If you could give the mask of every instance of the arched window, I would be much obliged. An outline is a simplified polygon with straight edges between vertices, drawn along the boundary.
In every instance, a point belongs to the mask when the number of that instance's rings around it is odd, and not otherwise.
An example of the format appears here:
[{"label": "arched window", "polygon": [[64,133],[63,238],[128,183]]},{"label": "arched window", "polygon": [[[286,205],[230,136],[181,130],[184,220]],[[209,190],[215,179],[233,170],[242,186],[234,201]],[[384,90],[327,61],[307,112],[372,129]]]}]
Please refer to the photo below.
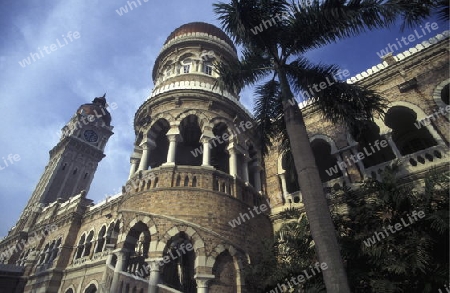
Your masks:
[{"label": "arched window", "polygon": [[41,265],[45,263],[46,254],[48,253],[50,244],[48,243],[47,243],[42,251],[41,250],[40,257],[38,263],[38,265]]},{"label": "arched window", "polygon": [[223,140],[224,134],[229,137],[229,133],[227,125],[222,122],[218,122],[220,123],[215,124],[213,128],[213,133],[215,137],[219,136],[218,137],[222,140],[218,140],[217,138],[212,138],[209,143],[211,158],[210,164],[216,169],[229,174],[229,154],[227,149],[229,144],[229,140]]},{"label": "arched window", "polygon": [[106,242],[106,226],[102,226],[101,230],[99,232],[97,240],[97,244],[96,248],[95,253],[100,252],[101,252],[104,250]]},{"label": "arched window", "polygon": [[84,293],[95,293],[97,292],[97,288],[94,284],[90,284],[85,290]]},{"label": "arched window", "polygon": [[[428,148],[437,145],[437,143],[428,130],[426,126],[422,126],[417,120],[417,116],[416,112],[404,106],[392,106],[387,112],[385,116],[385,124],[392,129],[392,139],[402,155],[408,155]],[[416,125],[419,125],[419,129]]]},{"label": "arched window", "polygon": [[237,292],[237,273],[234,265],[234,261],[228,250],[225,250],[216,257],[216,261],[213,266],[212,273],[216,277],[210,283],[209,290],[213,292]]},{"label": "arched window", "polygon": [[117,239],[120,231],[120,223],[121,222],[117,221],[115,223],[113,222],[109,225],[106,236],[106,244],[109,245],[114,245],[117,243]]},{"label": "arched window", "polygon": [[204,62],[203,61],[203,65],[202,72],[208,75],[212,75],[213,69],[213,67],[212,62],[206,62],[208,61]]},{"label": "arched window", "polygon": [[182,141],[178,142],[176,150],[176,165],[181,165],[200,166],[202,163],[202,156],[198,155],[196,156],[192,155],[201,147],[200,139],[201,135],[201,131],[198,120],[197,116],[193,115],[187,115],[181,122],[179,127]]},{"label": "arched window", "polygon": [[54,244],[51,249],[49,253],[50,253],[50,257],[49,258],[48,263],[52,263],[56,258],[58,255],[60,248],[62,240],[62,238],[59,238]]},{"label": "arched window", "polygon": [[78,243],[77,249],[75,255],[75,259],[78,259],[82,257],[83,255],[84,245],[86,237],[86,236],[83,232],[83,234],[80,239]]},{"label": "arched window", "polygon": [[[188,236],[184,232],[180,232],[169,240],[163,253],[166,259],[169,257],[170,261],[162,266],[162,278],[165,284],[166,284],[170,287],[185,293],[193,293],[197,292],[196,281],[194,278],[195,272],[195,255],[192,244]],[[177,256],[176,258],[171,256]]]},{"label": "arched window", "polygon": [[172,62],[173,61],[170,61],[166,63],[163,68],[164,76],[164,80],[165,80],[171,77],[174,73],[174,66]]},{"label": "arched window", "polygon": [[166,135],[169,129],[170,129],[170,125],[168,121],[164,119],[158,119],[151,128],[149,132],[149,136],[151,140],[153,140],[156,146],[149,151],[149,165],[152,169],[160,166],[167,161],[167,156],[169,145],[169,141]]},{"label": "arched window", "polygon": [[374,122],[370,121],[361,122],[363,125],[359,131],[359,132],[354,134],[354,138],[358,143],[357,152],[364,155],[362,162],[365,168],[373,166],[395,159],[395,156],[392,150],[388,144],[386,138],[380,135],[380,129]]},{"label": "arched window", "polygon": [[181,67],[182,73],[186,74],[191,72],[192,71],[192,67],[193,63],[192,59],[188,58],[187,58],[182,61],[181,60],[182,69]]},{"label": "arched window", "polygon": [[337,159],[331,154],[331,148],[330,144],[326,141],[322,139],[314,139],[311,143],[312,150],[314,155],[316,164],[319,172],[320,177],[322,182],[327,182],[327,181],[341,177],[343,174],[340,168],[337,163]]},{"label": "arched window", "polygon": [[127,272],[135,275],[141,278],[145,278],[149,275],[149,271],[145,259],[148,258],[148,254],[150,243],[150,234],[149,229],[147,225],[140,221],[139,221],[130,229],[126,237],[124,246],[127,250],[131,252],[128,257],[127,266]]},{"label": "arched window", "polygon": [[93,242],[94,232],[95,231],[91,230],[87,238],[86,239],[85,245],[84,252],[83,256],[89,256],[90,254]]},{"label": "arched window", "polygon": [[30,253],[31,249],[26,250],[25,252],[25,250],[22,252],[19,258],[16,263],[19,266],[24,266],[28,258],[28,256]]},{"label": "arched window", "polygon": [[441,91],[440,96],[443,103],[447,105],[450,105],[449,102],[449,86],[450,84],[446,84],[448,85],[445,85],[443,89]]}]

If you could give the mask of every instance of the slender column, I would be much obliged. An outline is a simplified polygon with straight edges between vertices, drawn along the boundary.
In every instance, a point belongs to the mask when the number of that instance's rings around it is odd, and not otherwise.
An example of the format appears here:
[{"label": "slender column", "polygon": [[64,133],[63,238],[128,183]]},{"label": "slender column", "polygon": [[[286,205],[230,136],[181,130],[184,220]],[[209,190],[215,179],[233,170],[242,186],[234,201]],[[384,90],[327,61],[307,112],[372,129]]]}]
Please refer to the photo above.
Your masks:
[{"label": "slender column", "polygon": [[148,166],[149,150],[149,146],[147,142],[148,141],[145,141],[140,145],[143,151],[139,166],[138,170],[140,171],[143,170],[147,170]]},{"label": "slender column", "polygon": [[215,277],[214,275],[204,274],[198,274],[193,277],[196,279],[197,285],[197,293],[208,293],[208,285],[209,281],[213,280]]},{"label": "slender column", "polygon": [[115,266],[114,270],[113,279],[111,285],[110,292],[118,292],[118,288],[119,282],[120,272],[124,270],[124,268],[126,257],[126,253],[123,251],[118,251],[120,252],[116,252],[117,258],[116,266]]},{"label": "slender column", "polygon": [[261,192],[261,187],[262,189],[261,182],[261,173],[262,168],[259,163],[260,162],[256,161],[253,166],[254,182],[254,188],[259,192]]},{"label": "slender column", "polygon": [[211,138],[205,136],[201,138],[201,141],[203,145],[203,151],[202,166],[210,166],[210,151],[209,142]]},{"label": "slender column", "polygon": [[157,285],[159,284],[160,278],[160,266],[159,262],[162,261],[162,258],[158,259],[153,259],[149,261],[146,261],[149,263],[150,269],[150,273],[148,285],[148,293],[157,293],[158,289]]},{"label": "slender column", "polygon": [[288,194],[287,188],[286,179],[285,173],[283,173],[279,174],[279,176],[281,181],[283,197],[286,199],[286,197]]},{"label": "slender column", "polygon": [[131,163],[129,176],[128,179],[130,179],[136,172],[138,167],[139,159],[137,158],[130,158],[130,163]]},{"label": "slender column", "polygon": [[[100,283],[105,289],[106,290],[111,289],[106,287],[109,285],[105,282],[108,280],[106,280],[109,268],[108,265],[110,265],[112,261],[113,254],[111,253],[110,252],[107,256],[106,261],[107,266],[104,266],[104,271],[102,276],[101,283]],[[109,292],[111,292],[110,290]]]},{"label": "slender column", "polygon": [[246,153],[243,157],[242,170],[243,175],[243,179],[246,184],[249,184],[249,176],[248,163],[250,160],[249,156]]},{"label": "slender column", "polygon": [[[349,172],[348,169],[351,167],[347,165],[348,164],[344,162],[340,153],[339,152],[334,154],[336,158],[338,166],[338,168],[341,172],[343,175],[344,181],[348,184],[350,184],[350,181],[348,176]],[[339,163],[344,163],[345,167],[346,166],[342,171],[340,167],[339,168]],[[353,155],[354,153],[352,149],[354,149],[353,148],[350,150]],[[357,163],[362,164],[359,160]]]},{"label": "slender column", "polygon": [[385,137],[393,152],[397,159],[401,158],[402,156],[395,143],[392,138],[392,133],[387,133],[383,136]]},{"label": "slender column", "polygon": [[237,168],[237,152],[233,146],[230,146],[228,149],[230,155],[229,164],[229,169],[230,175],[236,178],[238,173]]},{"label": "slender column", "polygon": [[[359,160],[358,159],[357,164],[361,172],[362,175],[365,169],[364,165],[362,161],[363,160]],[[357,157],[358,151],[357,153],[356,146],[354,146],[350,148],[350,150],[355,157]]]},{"label": "slender column", "polygon": [[167,136],[169,140],[169,145],[167,157],[167,163],[166,161],[165,165],[174,165],[175,163],[175,159],[177,142],[179,141],[179,134],[167,134]]},{"label": "slender column", "polygon": [[[334,155],[337,161],[337,166],[338,170],[340,170],[343,176],[344,180],[347,184],[350,184],[350,181],[348,175],[348,168],[351,166],[347,166],[347,163],[343,161],[341,154],[338,152],[339,153],[335,153]],[[340,167],[339,163],[343,163],[346,167],[342,170]],[[329,180],[322,184],[325,186],[326,184],[325,183],[329,181]]]}]

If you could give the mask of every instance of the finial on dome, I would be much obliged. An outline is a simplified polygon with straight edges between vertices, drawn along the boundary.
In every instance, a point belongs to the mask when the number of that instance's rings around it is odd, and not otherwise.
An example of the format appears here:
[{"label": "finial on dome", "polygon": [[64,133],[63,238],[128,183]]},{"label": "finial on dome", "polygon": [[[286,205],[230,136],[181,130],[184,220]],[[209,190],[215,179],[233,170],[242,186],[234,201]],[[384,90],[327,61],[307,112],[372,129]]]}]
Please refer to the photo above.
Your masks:
[{"label": "finial on dome", "polygon": [[95,99],[91,102],[94,103],[100,103],[104,108],[106,104],[106,91],[102,97],[98,97],[94,98]]}]

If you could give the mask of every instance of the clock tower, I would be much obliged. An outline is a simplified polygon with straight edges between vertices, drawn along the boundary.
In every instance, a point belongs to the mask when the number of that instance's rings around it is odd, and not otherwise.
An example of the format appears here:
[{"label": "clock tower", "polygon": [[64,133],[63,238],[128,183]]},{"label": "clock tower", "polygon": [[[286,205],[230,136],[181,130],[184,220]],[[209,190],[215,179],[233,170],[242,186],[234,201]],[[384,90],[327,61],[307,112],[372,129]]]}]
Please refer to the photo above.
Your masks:
[{"label": "clock tower", "polygon": [[15,228],[21,231],[26,231],[33,221],[33,212],[38,213],[40,208],[59,199],[65,200],[83,191],[88,191],[99,162],[105,157],[104,153],[104,149],[109,138],[113,133],[111,124],[111,116],[107,109],[105,94],[103,97],[97,97],[90,103],[84,104],[80,106],[73,117],[62,129],[62,134],[59,142],[50,152],[50,160],[43,173]]}]

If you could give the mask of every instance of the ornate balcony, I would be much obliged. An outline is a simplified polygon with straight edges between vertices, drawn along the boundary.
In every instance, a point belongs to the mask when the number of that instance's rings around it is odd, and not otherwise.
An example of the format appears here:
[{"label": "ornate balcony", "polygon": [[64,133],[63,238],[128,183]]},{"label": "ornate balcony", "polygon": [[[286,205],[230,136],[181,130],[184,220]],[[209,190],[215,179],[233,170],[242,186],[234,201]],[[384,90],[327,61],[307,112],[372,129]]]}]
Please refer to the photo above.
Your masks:
[{"label": "ornate balcony", "polygon": [[123,193],[126,194],[156,189],[168,189],[177,188],[210,190],[222,195],[236,198],[246,203],[251,206],[258,205],[266,198],[258,193],[249,183],[218,170],[209,167],[193,166],[178,166],[164,166],[158,167],[151,170],[139,171],[134,174],[127,182],[123,189]]},{"label": "ornate balcony", "polygon": [[[449,161],[448,156],[449,158],[450,152],[446,146],[438,145],[407,155],[403,156],[399,159],[400,165],[400,172],[398,176],[402,177],[407,175],[420,173],[428,170],[433,167],[445,166]],[[364,174],[365,176],[373,178],[380,179],[380,175],[383,170],[393,162],[389,161],[378,165],[365,169]]]}]

